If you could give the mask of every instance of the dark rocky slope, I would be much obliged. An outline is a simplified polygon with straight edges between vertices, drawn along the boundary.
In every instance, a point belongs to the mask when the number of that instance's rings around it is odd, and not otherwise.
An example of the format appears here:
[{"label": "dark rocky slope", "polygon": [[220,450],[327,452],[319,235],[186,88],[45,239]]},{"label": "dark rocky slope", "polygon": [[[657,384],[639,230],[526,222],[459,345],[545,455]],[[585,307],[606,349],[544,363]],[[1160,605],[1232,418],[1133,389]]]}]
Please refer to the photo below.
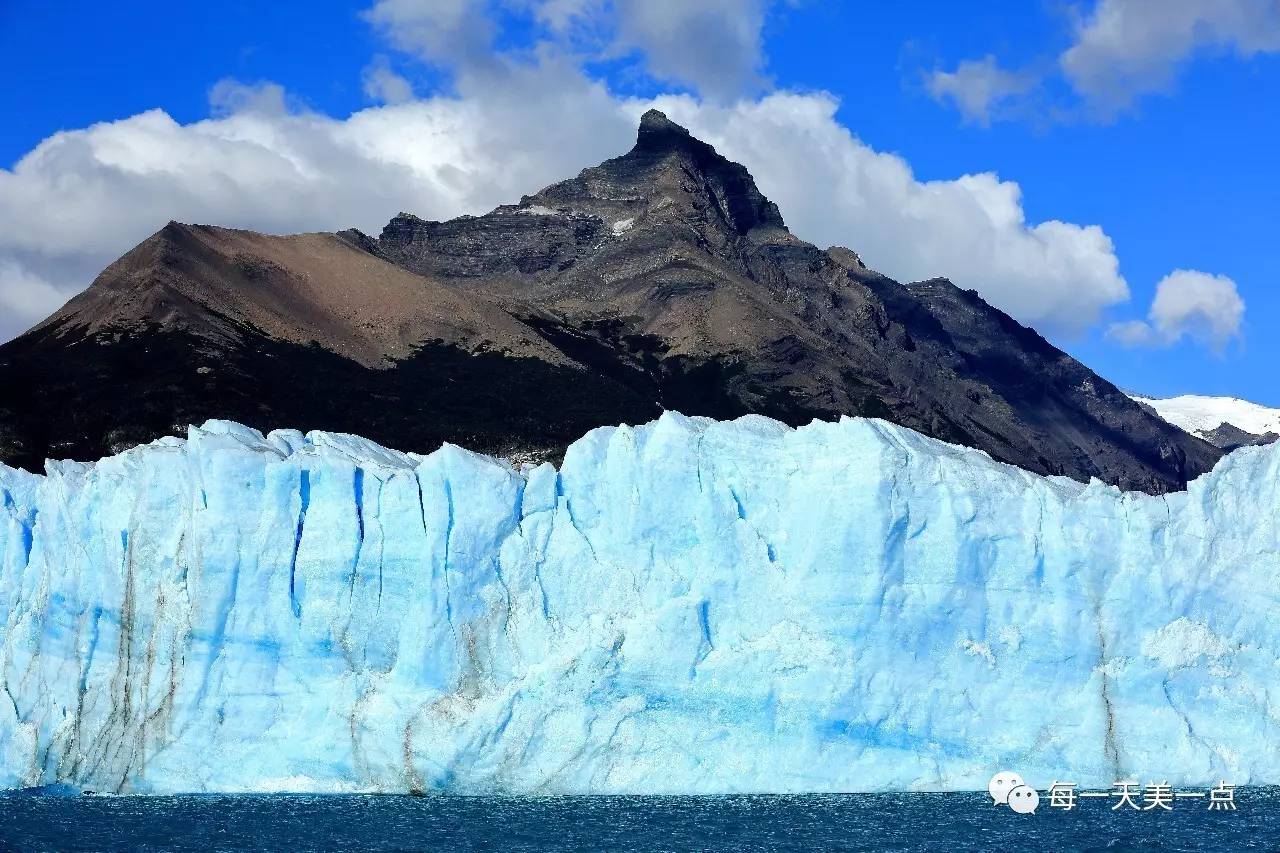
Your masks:
[{"label": "dark rocky slope", "polygon": [[1274,432],[1267,432],[1260,434],[1251,433],[1225,422],[1212,430],[1202,431],[1201,436],[1210,443],[1226,452],[1232,451],[1241,447],[1264,445],[1274,443],[1280,439],[1280,435]]},{"label": "dark rocky slope", "polygon": [[820,250],[790,234],[777,207],[760,193],[748,172],[654,111],[644,116],[633,151],[483,216],[434,223],[401,213],[374,239],[358,232],[282,237],[172,224],[105,271],[89,290],[30,333],[0,348],[0,454],[10,463],[36,466],[45,455],[91,458],[210,417],[229,417],[263,428],[286,426],[352,431],[402,449],[428,451],[444,439],[485,451],[550,454],[594,425],[647,420],[664,408],[723,418],[756,411],[793,424],[850,413],[882,417],[1038,472],[1091,478],[1153,492],[1175,489],[1213,465],[1221,451],[1153,416],[1105,380],[977,297],[942,280],[902,285],[868,269],[847,249]]}]

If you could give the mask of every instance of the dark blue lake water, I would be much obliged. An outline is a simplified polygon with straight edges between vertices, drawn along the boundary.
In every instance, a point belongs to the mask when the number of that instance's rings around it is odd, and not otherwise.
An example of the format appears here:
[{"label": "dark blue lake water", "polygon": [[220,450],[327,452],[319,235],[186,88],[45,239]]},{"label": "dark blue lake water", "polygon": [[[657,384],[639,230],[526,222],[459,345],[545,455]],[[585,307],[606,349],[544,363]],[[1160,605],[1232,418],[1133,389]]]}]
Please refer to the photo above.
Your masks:
[{"label": "dark blue lake water", "polygon": [[1018,815],[978,794],[912,794],[690,798],[604,797],[516,798],[346,796],[0,797],[0,850],[225,850],[670,851],[1000,851],[1006,853],[1037,850],[1192,851],[1280,850],[1280,789],[1241,789],[1236,796],[1237,811],[1208,811],[1202,803],[1177,803],[1173,812],[1113,812],[1106,801],[1088,802],[1070,813],[1042,806],[1036,815]]}]

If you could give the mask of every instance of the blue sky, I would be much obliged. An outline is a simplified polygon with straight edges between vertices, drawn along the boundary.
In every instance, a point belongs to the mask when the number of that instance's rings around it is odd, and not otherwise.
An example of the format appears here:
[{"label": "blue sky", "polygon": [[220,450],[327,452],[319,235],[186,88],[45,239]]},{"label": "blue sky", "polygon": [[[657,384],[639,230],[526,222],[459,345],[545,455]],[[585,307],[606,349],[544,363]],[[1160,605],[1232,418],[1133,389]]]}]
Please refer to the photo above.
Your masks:
[{"label": "blue sky", "polygon": [[[1235,395],[1280,406],[1272,369],[1280,351],[1269,326],[1280,314],[1275,237],[1279,216],[1280,6],[1268,0],[1176,1],[1154,18],[1140,0],[889,4],[710,0],[695,14],[663,0],[637,7],[619,0],[533,0],[352,3],[74,4],[0,2],[0,57],[5,77],[25,84],[0,88],[0,235],[0,309],[13,317],[0,336],[13,336],[86,284],[103,265],[173,217],[280,231],[359,226],[371,231],[402,207],[435,217],[487,209],[625,148],[634,115],[652,100],[751,168],[801,238],[847,244],[884,271],[905,278],[938,273],[975,288],[1121,386],[1160,396],[1186,392]],[[1026,220],[975,222],[992,203]],[[990,172],[1000,176],[975,185],[962,177]]]}]

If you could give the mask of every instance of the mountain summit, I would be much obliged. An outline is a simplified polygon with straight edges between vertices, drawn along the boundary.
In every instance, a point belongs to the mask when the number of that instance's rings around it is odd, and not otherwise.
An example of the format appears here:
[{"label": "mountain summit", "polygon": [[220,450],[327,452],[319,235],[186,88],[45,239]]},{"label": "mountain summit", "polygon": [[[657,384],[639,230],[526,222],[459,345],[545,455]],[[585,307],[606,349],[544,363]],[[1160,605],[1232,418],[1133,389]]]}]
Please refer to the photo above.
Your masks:
[{"label": "mountain summit", "polygon": [[30,332],[0,348],[0,460],[35,469],[48,457],[94,458],[214,418],[234,419],[264,430],[281,427],[353,432],[403,450],[428,451],[446,440],[486,452],[553,456],[592,426],[650,420],[666,409],[724,419],[757,412],[793,424],[848,415],[877,416],[1039,473],[1063,474],[1153,492],[1173,491],[1214,465],[1220,450],[1162,420],[1028,328],[943,278],[903,285],[867,268],[849,248],[820,249],[794,236],[747,170],[653,109],[643,116],[631,151],[482,216],[438,222],[399,213],[375,239],[358,231],[278,237],[221,228],[170,224],[106,269],[87,290]]}]

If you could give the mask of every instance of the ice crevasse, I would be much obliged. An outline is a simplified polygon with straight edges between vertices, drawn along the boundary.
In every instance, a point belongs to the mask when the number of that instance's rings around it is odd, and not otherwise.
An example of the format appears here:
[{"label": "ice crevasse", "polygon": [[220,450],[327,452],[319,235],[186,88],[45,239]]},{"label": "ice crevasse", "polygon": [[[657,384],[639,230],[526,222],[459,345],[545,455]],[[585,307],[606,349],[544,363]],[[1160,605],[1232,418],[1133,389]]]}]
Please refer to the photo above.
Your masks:
[{"label": "ice crevasse", "polygon": [[1280,446],[1237,450],[1183,493],[1154,497],[1031,474],[877,420],[850,419],[793,429],[757,416],[722,423],[670,413],[646,426],[596,429],[570,447],[561,466],[518,467],[448,445],[426,456],[402,454],[349,435],[254,430],[218,421],[93,464],[50,462],[44,477],[0,466],[0,788],[63,783],[99,791],[144,792],[287,790],[494,793],[680,793],[981,789],[994,771],[1010,767],[1041,786],[1055,779],[1105,787],[1124,777],[1181,784],[1280,782],[1280,540]]}]

